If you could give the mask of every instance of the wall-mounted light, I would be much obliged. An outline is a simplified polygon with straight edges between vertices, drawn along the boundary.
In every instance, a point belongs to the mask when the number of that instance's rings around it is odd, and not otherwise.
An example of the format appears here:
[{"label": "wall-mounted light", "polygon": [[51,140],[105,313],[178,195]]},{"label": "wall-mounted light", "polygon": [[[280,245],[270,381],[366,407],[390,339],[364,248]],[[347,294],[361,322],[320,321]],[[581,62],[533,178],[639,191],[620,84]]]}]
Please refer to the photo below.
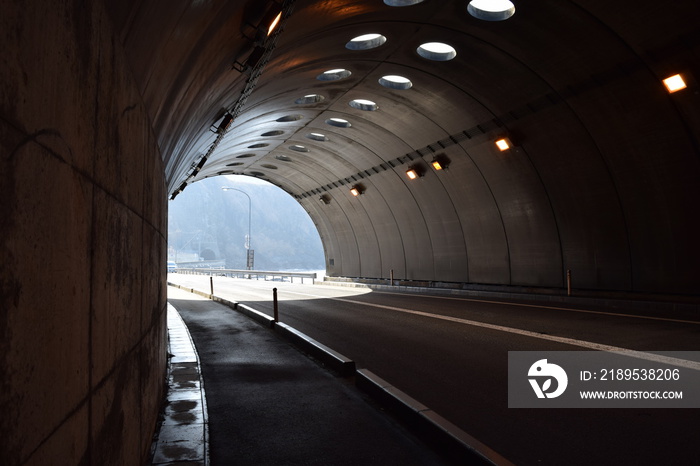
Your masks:
[{"label": "wall-mounted light", "polygon": [[438,171],[447,169],[449,167],[450,161],[445,155],[442,154],[436,155],[430,164],[434,170]]},{"label": "wall-mounted light", "polygon": [[679,73],[675,75],[671,76],[664,79],[663,82],[666,87],[668,92],[673,93],[685,89],[687,85],[684,79]]},{"label": "wall-mounted light", "polygon": [[330,196],[326,194],[320,196],[319,200],[326,205],[330,204],[331,200]]},{"label": "wall-mounted light", "polygon": [[350,190],[350,192],[351,194],[356,197],[364,193],[364,188],[362,185],[358,184],[355,185],[354,184]]},{"label": "wall-mounted light", "polygon": [[274,9],[268,14],[271,15],[265,19],[268,19],[274,15],[273,19],[268,24],[267,32],[267,36],[270,36],[272,34],[279,24],[281,20],[282,16],[282,11],[279,11],[276,15]]},{"label": "wall-mounted light", "polygon": [[506,136],[495,141],[495,144],[497,148],[501,151],[505,151],[510,149],[514,146],[513,145],[512,141],[508,138]]},{"label": "wall-mounted light", "polygon": [[406,171],[406,175],[410,180],[414,180],[423,176],[425,173],[424,167],[420,164],[415,164],[410,166],[408,170]]}]

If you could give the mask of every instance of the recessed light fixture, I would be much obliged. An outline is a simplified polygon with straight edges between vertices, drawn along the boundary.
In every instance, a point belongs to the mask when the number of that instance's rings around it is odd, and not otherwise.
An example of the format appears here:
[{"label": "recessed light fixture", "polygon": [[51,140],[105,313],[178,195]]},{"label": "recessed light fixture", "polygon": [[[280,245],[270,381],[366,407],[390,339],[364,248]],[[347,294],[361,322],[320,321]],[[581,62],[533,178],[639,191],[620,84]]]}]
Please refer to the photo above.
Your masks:
[{"label": "recessed light fixture", "polygon": [[344,79],[348,77],[352,74],[349,70],[338,68],[340,69],[334,69],[326,71],[321,74],[317,76],[317,80],[324,81],[334,81]]},{"label": "recessed light fixture", "polygon": [[469,2],[467,9],[470,15],[478,19],[488,21],[503,21],[513,16],[515,12],[515,6],[510,0],[473,0]]},{"label": "recessed light fixture", "polygon": [[406,173],[407,177],[411,180],[417,179],[419,176],[416,170],[412,168],[406,171]]},{"label": "recessed light fixture", "polygon": [[289,146],[289,149],[298,152],[308,152],[309,150],[305,146],[297,144],[296,144]]},{"label": "recessed light fixture", "polygon": [[430,43],[425,43],[418,47],[417,52],[421,57],[435,61],[449,61],[456,57],[456,50],[451,46],[447,44],[439,42],[428,42]]},{"label": "recessed light fixture", "polygon": [[319,200],[325,204],[327,205],[330,204],[331,200],[330,196],[326,194],[324,194],[320,196]]},{"label": "recessed light fixture", "polygon": [[413,5],[418,4],[423,2],[425,0],[384,0],[384,3],[389,6],[396,7],[410,6]]},{"label": "recessed light fixture", "polygon": [[332,126],[344,128],[348,128],[351,127],[351,123],[347,120],[333,117],[325,121],[325,123]]},{"label": "recessed light fixture", "polygon": [[355,99],[348,103],[353,108],[365,111],[375,111],[378,109],[378,105],[374,102],[369,100],[363,99]]},{"label": "recessed light fixture", "polygon": [[324,96],[317,94],[310,94],[295,100],[295,104],[312,104],[321,102],[325,100]]},{"label": "recessed light fixture", "polygon": [[663,80],[663,82],[667,89],[669,93],[673,93],[681,90],[686,88],[687,86],[686,82],[680,74],[676,74],[667,78]]},{"label": "recessed light fixture", "polygon": [[387,75],[379,79],[379,83],[383,86],[387,88],[400,90],[404,90],[408,89],[412,87],[412,83],[409,79],[402,76],[394,75]]},{"label": "recessed light fixture", "polygon": [[328,141],[328,137],[321,133],[312,132],[312,133],[307,134],[306,137],[313,140],[323,142]]},{"label": "recessed light fixture", "polygon": [[274,131],[269,131],[262,134],[261,135],[261,136],[266,137],[278,136],[284,134],[284,131],[278,130],[272,130]]},{"label": "recessed light fixture", "polygon": [[279,118],[275,121],[280,122],[291,122],[301,120],[303,117],[303,115],[297,114],[290,114],[292,115],[287,115]]},{"label": "recessed light fixture", "polygon": [[509,138],[501,138],[497,140],[496,139],[495,144],[500,151],[505,151],[510,149],[514,146],[513,145]]},{"label": "recessed light fixture", "polygon": [[371,49],[376,48],[386,43],[386,37],[380,34],[374,33],[366,34],[356,37],[352,39],[347,43],[345,47],[350,50],[367,50]]},{"label": "recessed light fixture", "polygon": [[350,189],[350,193],[354,196],[356,197],[364,193],[364,189],[361,185],[357,184],[356,184]]}]

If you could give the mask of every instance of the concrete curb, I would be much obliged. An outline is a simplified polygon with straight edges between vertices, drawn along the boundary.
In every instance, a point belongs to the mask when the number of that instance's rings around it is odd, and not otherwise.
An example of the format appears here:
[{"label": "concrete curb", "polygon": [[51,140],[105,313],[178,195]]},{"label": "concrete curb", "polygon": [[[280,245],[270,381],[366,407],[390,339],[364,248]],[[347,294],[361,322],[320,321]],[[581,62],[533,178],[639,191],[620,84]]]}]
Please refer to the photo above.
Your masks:
[{"label": "concrete curb", "polygon": [[367,369],[361,369],[356,371],[355,383],[358,389],[363,391],[418,433],[420,437],[446,456],[460,464],[469,465],[483,465],[514,466],[512,463],[429,408],[398,389]]},{"label": "concrete curb", "polygon": [[338,374],[343,377],[350,377],[355,371],[355,362],[339,353],[313,339],[293,328],[281,322],[274,322],[274,330],[278,332],[301,350],[307,353]]}]

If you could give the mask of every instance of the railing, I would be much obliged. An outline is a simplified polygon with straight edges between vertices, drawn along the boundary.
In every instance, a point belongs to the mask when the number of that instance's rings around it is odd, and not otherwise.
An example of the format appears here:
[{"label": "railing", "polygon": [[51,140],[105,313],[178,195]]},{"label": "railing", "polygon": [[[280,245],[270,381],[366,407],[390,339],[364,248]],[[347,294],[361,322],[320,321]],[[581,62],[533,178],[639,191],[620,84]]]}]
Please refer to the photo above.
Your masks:
[{"label": "railing", "polygon": [[304,284],[304,278],[311,279],[313,284],[318,275],[314,272],[296,272],[274,271],[243,270],[216,268],[187,268],[177,267],[177,273],[207,275],[214,275],[239,278],[246,278],[251,279],[255,276],[255,279],[274,280],[286,281],[287,277],[293,283],[295,278],[301,278],[301,283]]}]

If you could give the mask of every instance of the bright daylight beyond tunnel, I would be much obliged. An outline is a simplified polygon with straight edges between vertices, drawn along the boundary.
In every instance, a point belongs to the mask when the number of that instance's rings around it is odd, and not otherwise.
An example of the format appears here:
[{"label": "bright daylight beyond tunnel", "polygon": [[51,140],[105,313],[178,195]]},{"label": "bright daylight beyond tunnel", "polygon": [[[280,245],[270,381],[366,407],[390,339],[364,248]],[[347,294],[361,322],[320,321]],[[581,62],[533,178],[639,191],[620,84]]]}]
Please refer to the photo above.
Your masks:
[{"label": "bright daylight beyond tunnel", "polygon": [[320,278],[325,272],[324,254],[318,231],[306,211],[288,194],[281,189],[263,180],[246,176],[219,176],[206,179],[195,183],[169,204],[168,231],[168,261],[174,262],[180,267],[197,267],[201,266],[241,270],[247,269],[252,254],[252,269],[264,271],[302,271],[317,272]]}]

